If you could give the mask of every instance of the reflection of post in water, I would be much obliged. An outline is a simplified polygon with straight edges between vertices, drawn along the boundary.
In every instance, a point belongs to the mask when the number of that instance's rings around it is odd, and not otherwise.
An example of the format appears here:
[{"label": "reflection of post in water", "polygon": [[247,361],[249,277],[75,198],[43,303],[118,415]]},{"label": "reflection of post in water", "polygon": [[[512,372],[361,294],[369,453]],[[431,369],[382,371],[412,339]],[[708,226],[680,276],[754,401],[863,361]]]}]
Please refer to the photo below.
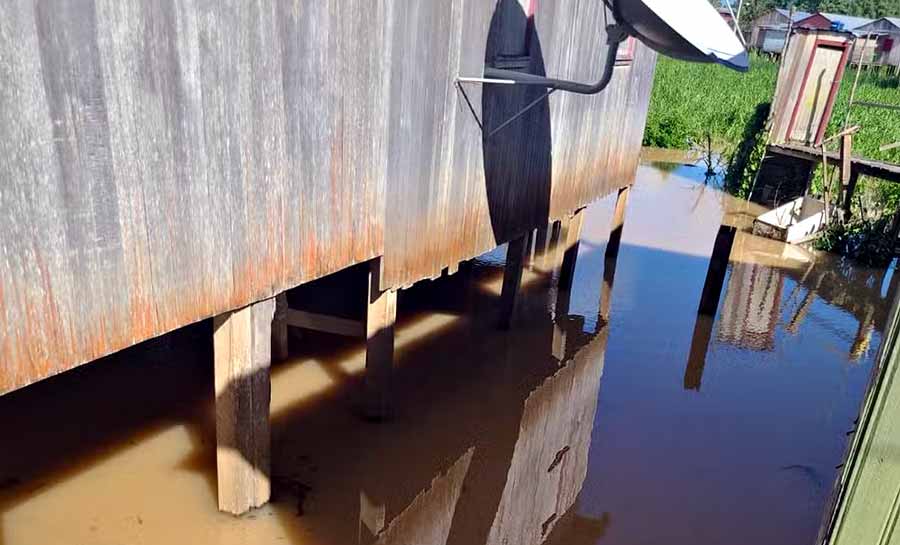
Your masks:
[{"label": "reflection of post in water", "polygon": [[[473,387],[484,392],[468,392],[466,407],[444,426],[428,444],[460,445],[442,458],[456,461],[442,468],[417,495],[393,516],[390,504],[391,490],[375,479],[360,496],[360,542],[387,545],[410,543],[425,545],[513,544],[539,545],[549,538],[558,525],[561,533],[568,528],[581,536],[602,537],[610,523],[608,514],[596,520],[578,516],[574,507],[586,476],[589,449],[608,337],[610,298],[616,266],[616,258],[605,259],[596,331],[584,333],[584,317],[568,314],[570,280],[548,291],[551,320],[532,321],[512,331],[513,342],[503,344],[504,358],[513,362],[518,379],[511,381],[499,365],[487,365],[487,374],[472,381]],[[550,265],[561,268],[582,220],[578,218],[575,226],[550,225],[546,241],[535,246],[535,261],[542,246]],[[547,350],[553,356],[548,365],[541,362]],[[575,267],[570,257],[569,272]],[[392,437],[391,443],[404,440]],[[407,408],[408,415],[417,412]]]},{"label": "reflection of post in water", "polygon": [[[818,291],[825,277],[830,274],[824,271],[818,278],[814,287],[807,290],[806,294],[795,312],[784,329],[793,334],[797,334],[800,326],[805,319],[816,297]],[[797,283],[797,288],[802,284],[803,280]]]},{"label": "reflection of post in water", "polygon": [[[595,521],[574,515],[576,499],[586,478],[591,434],[596,413],[607,335],[584,332],[581,317],[561,316],[556,318],[566,330],[572,355],[562,362],[545,365],[550,321],[537,324],[529,322],[530,329],[512,343],[502,343],[503,357],[515,361],[516,373],[526,379],[509,381],[509,375],[498,365],[486,365],[471,381],[470,391],[454,393],[463,399],[446,398],[441,394],[419,396],[430,408],[421,411],[405,410],[407,414],[440,415],[440,426],[430,426],[426,441],[416,427],[380,428],[380,444],[368,444],[369,454],[359,461],[364,466],[375,465],[374,472],[362,468],[358,538],[360,544],[398,545],[402,544],[433,545],[506,544],[541,545],[559,524],[586,526],[594,535],[601,536],[608,524],[608,517]],[[422,460],[405,467],[402,460],[407,450],[419,452],[421,448],[433,449],[429,454],[441,461],[430,480],[414,477]],[[421,483],[418,494],[397,498],[397,483],[386,477],[392,472]]]},{"label": "reflection of post in water", "polygon": [[714,323],[714,318],[703,314],[698,314],[696,321],[689,353],[688,362],[684,377],[684,390],[700,390],[706,355],[711,337],[712,328]]},{"label": "reflection of post in water", "polygon": [[874,329],[874,306],[870,304],[866,304],[865,315],[860,319],[857,331],[850,352],[850,361],[854,362],[858,362],[860,358],[864,355],[870,346],[872,333]]},{"label": "reflection of post in water", "polygon": [[713,324],[737,228],[721,224],[715,239],[709,265],[701,296],[686,369],[684,377],[684,389],[699,391]]},{"label": "reflection of post in water", "polygon": [[733,226],[721,225],[716,237],[699,305],[698,312],[710,316],[715,316],[727,268],[728,262],[737,229]]}]

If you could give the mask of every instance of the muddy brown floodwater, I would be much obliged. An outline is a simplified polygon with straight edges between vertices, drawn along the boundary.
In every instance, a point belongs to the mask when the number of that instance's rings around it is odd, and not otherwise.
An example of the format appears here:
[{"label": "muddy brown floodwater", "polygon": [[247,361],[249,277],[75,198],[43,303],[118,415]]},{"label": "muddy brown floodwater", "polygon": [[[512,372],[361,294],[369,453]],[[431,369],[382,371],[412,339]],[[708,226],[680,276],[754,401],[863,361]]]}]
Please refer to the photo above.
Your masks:
[{"label": "muddy brown floodwater", "polygon": [[738,233],[716,319],[697,318],[696,310],[719,222],[743,224],[756,212],[702,182],[704,168],[647,152],[631,195],[621,249],[610,292],[611,266],[602,259],[613,206],[612,197],[589,207],[572,292],[556,293],[547,264],[538,259],[523,280],[526,292],[516,328],[500,333],[494,327],[504,251],[485,256],[454,276],[422,283],[401,294],[393,419],[377,424],[362,422],[353,411],[365,360],[359,341],[309,333],[292,341],[292,358],[272,369],[273,502],[240,518],[216,512],[214,428],[209,324],[199,324],[0,398],[0,544],[242,544],[246,543],[432,545],[642,544],[812,544],[869,376],[894,287],[891,275]]}]

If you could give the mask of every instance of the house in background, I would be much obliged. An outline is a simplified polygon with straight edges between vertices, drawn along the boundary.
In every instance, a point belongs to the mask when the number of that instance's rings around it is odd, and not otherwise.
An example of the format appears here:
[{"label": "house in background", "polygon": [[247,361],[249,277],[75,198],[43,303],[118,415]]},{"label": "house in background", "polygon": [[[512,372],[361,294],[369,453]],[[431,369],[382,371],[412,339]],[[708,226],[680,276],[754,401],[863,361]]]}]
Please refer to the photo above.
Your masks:
[{"label": "house in background", "polygon": [[[819,15],[828,20],[831,24],[831,28],[835,30],[841,30],[854,32],[861,26],[871,23],[874,19],[831,13],[818,13],[814,15]],[[802,20],[800,24],[804,24]]]},{"label": "house in background", "polygon": [[[795,21],[794,27],[813,29],[829,30],[832,28],[835,21],[828,17],[825,14],[818,12],[810,14],[804,18]],[[837,28],[842,29],[839,24]]]},{"label": "house in background", "polygon": [[850,62],[854,64],[861,62],[868,64],[872,63],[876,46],[875,40],[865,40],[866,32],[859,32],[857,29],[873,22],[872,19],[832,13],[817,12],[797,22],[796,26],[802,28],[843,31],[852,33],[854,37],[854,42],[851,52]]},{"label": "house in background", "polygon": [[734,24],[734,19],[731,10],[727,7],[717,7],[717,11],[726,23],[733,28]]},{"label": "house in background", "polygon": [[[900,68],[900,17],[883,17],[858,27],[853,31],[864,44],[863,52],[863,61],[876,65],[891,66]],[[854,63],[859,59],[854,53]]]},{"label": "house in background", "polygon": [[777,54],[781,53],[788,30],[791,25],[808,18],[813,14],[807,12],[797,11],[791,15],[788,9],[776,8],[760,16],[752,22],[750,37],[747,41],[748,47],[756,49],[762,52]]},{"label": "house in background", "polygon": [[790,11],[779,8],[765,13],[752,22],[749,39],[746,45],[763,53],[780,54],[783,48],[786,35],[789,27],[850,32],[854,35],[854,44],[849,61],[853,64],[861,63],[869,65],[893,66],[900,70],[900,17],[886,17],[875,19],[823,12],[795,12],[790,18]]}]

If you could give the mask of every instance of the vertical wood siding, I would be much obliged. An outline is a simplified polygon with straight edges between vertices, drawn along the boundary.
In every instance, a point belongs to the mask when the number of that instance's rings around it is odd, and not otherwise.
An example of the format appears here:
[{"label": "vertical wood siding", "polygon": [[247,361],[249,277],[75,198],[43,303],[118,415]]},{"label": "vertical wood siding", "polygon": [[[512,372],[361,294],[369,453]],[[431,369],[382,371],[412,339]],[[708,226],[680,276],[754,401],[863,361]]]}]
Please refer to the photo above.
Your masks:
[{"label": "vertical wood siding", "polygon": [[[484,140],[454,83],[458,75],[480,75],[488,53],[526,56],[529,69],[589,81],[599,76],[606,48],[601,1],[541,2],[533,30],[516,0],[376,1],[71,0],[49,3],[22,1],[0,3],[0,297],[0,394],[184,325],[261,300],[283,290],[383,254],[383,288],[406,286],[569,212],[630,183],[635,170],[656,55],[639,45],[633,65],[619,68],[607,92],[593,97],[556,94],[495,136]],[[535,96],[535,89],[523,92],[467,86],[476,111],[494,126]]]}]

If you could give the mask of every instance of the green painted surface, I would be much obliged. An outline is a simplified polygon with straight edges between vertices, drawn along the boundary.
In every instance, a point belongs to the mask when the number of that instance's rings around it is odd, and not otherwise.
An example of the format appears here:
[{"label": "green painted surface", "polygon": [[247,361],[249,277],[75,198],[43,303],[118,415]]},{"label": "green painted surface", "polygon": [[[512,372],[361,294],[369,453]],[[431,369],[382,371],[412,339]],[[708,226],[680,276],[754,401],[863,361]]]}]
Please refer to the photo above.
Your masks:
[{"label": "green painted surface", "polygon": [[900,529],[897,524],[900,513],[900,374],[900,346],[897,342],[900,329],[897,300],[890,314],[892,318],[878,358],[878,365],[861,412],[856,436],[850,448],[838,492],[833,530],[827,542],[833,545],[900,545]]}]

